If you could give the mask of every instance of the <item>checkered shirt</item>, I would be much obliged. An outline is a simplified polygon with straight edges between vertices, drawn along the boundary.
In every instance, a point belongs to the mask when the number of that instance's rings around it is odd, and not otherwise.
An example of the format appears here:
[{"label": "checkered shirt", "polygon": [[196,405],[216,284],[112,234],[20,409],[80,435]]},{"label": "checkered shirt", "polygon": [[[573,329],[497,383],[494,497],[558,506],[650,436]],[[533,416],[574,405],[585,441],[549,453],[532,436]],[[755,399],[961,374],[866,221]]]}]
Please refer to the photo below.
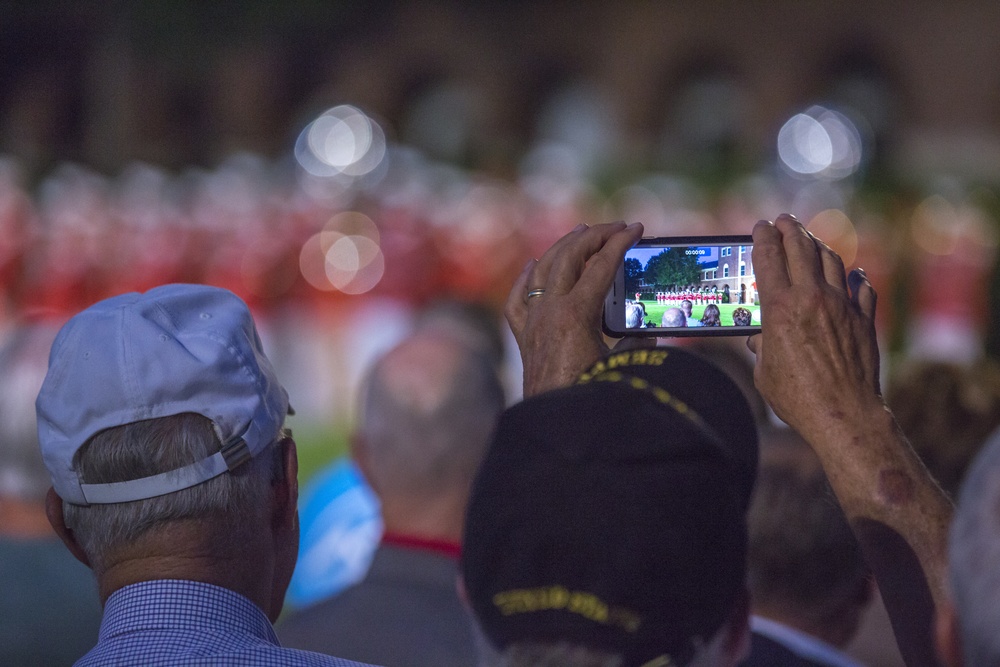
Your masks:
[{"label": "checkered shirt", "polygon": [[247,598],[228,589],[204,583],[182,580],[157,580],[127,586],[113,593],[107,601],[97,645],[77,663],[77,667],[111,667],[238,666],[242,667],[289,666],[316,667],[363,667],[357,663],[315,653],[281,647],[270,623],[262,611]]}]

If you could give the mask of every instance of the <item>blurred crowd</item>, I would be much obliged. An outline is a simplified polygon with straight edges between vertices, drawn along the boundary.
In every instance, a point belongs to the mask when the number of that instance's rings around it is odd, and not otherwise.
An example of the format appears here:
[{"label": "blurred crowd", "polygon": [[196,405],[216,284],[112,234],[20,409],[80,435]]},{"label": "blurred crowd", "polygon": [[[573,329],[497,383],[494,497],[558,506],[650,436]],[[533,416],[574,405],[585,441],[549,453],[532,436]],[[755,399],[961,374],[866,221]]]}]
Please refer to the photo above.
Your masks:
[{"label": "blurred crowd", "polygon": [[[542,150],[525,162],[519,174],[505,180],[430,161],[412,149],[390,145],[379,168],[363,175],[316,176],[293,161],[271,162],[249,154],[236,155],[212,170],[192,169],[176,175],[146,164],[135,164],[111,178],[75,164],[62,165],[30,189],[23,181],[16,158],[0,158],[0,291],[6,319],[27,312],[69,313],[107,296],[170,282],[195,282],[228,287],[260,311],[291,302],[322,308],[348,304],[364,293],[418,306],[447,295],[500,305],[525,256],[536,256],[578,222],[596,223],[616,219],[642,220],[649,236],[746,233],[754,221],[788,209],[841,254],[848,266],[864,266],[882,296],[879,325],[913,337],[908,344],[973,356],[991,318],[986,290],[996,262],[997,225],[990,213],[994,195],[944,183],[921,193],[887,192],[891,205],[877,204],[845,182],[799,181],[784,174],[751,174],[716,193],[676,175],[650,174],[607,188],[572,167],[572,157]],[[929,336],[903,330],[918,323],[932,332]]]},{"label": "blurred crowd", "polygon": [[403,163],[388,178],[405,180],[371,189],[357,188],[335,194],[311,192],[289,169],[243,154],[213,170],[171,175],[148,165],[135,165],[113,179],[72,164],[59,168],[30,192],[20,181],[16,160],[0,161],[0,283],[8,315],[34,311],[67,314],[107,296],[169,282],[196,282],[228,287],[258,310],[289,301],[321,306],[336,305],[341,298],[371,292],[419,305],[442,295],[463,296],[499,303],[524,256],[539,252],[573,224],[580,211],[534,206],[514,187],[442,168],[407,168]]},{"label": "blurred crowd", "polygon": [[[573,154],[555,145],[539,146],[507,178],[433,161],[411,147],[387,143],[378,161],[359,169],[310,166],[299,151],[275,162],[249,153],[237,154],[212,169],[190,169],[177,173],[139,162],[110,177],[78,164],[63,164],[36,183],[26,183],[16,157],[0,157],[0,334],[20,319],[61,319],[105,297],[171,282],[207,283],[232,289],[250,305],[280,366],[292,366],[309,392],[300,402],[308,419],[336,402],[322,385],[332,377],[339,397],[353,395],[354,383],[369,356],[387,347],[420,308],[444,299],[477,301],[498,312],[526,257],[537,257],[573,225],[621,219],[642,221],[649,236],[748,233],[753,221],[791,210],[844,258],[846,266],[863,266],[881,297],[877,316],[887,369],[899,359],[914,358],[972,364],[996,350],[998,299],[988,291],[997,278],[997,198],[991,191],[943,181],[921,189],[861,190],[849,180],[798,179],[776,167],[748,174],[714,189],[678,174],[648,173],[603,180],[583,170]],[[358,361],[345,369],[339,361],[341,349],[358,346]]]}]

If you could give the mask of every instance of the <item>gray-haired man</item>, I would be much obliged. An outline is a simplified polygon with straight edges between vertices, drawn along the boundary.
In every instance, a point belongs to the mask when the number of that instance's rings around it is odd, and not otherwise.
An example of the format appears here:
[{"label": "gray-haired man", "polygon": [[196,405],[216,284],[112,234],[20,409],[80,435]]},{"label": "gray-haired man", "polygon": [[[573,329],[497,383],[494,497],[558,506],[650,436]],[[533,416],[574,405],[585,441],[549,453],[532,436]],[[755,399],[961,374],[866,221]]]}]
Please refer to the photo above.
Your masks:
[{"label": "gray-haired man", "polygon": [[46,506],[50,522],[72,552],[94,570],[105,611],[98,645],[80,661],[79,665],[352,665],[339,659],[280,648],[270,624],[279,614],[298,550],[296,445],[283,427],[289,400],[267,360],[247,306],[229,291],[205,286],[167,285],[142,294],[127,294],[102,301],[72,318],[57,336],[50,355],[49,370],[36,403],[41,450],[53,482]]}]

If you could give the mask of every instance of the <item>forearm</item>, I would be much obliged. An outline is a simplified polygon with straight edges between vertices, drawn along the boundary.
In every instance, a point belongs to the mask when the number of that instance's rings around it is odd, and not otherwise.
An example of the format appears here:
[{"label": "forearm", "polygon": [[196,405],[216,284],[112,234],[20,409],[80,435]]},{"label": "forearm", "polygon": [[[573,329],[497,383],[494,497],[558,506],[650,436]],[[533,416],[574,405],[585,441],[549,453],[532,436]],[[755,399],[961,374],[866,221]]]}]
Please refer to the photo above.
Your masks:
[{"label": "forearm", "polygon": [[762,333],[747,342],[757,357],[755,384],[776,413],[813,446],[879,584],[903,656],[909,666],[936,664],[932,630],[935,611],[944,605],[947,532],[953,507],[915,455],[881,398],[879,387],[879,356],[874,324],[877,295],[862,270],[845,275],[843,261],[790,216],[782,215],[772,225],[763,221],[754,227],[753,261],[761,294]]},{"label": "forearm", "polygon": [[889,411],[880,405],[873,405],[855,419],[842,422],[843,427],[830,429],[812,436],[813,445],[820,457],[831,485],[856,535],[875,576],[890,616],[900,649],[908,665],[936,665],[933,648],[933,619],[945,598],[946,549],[948,528],[953,507],[909,445]]}]

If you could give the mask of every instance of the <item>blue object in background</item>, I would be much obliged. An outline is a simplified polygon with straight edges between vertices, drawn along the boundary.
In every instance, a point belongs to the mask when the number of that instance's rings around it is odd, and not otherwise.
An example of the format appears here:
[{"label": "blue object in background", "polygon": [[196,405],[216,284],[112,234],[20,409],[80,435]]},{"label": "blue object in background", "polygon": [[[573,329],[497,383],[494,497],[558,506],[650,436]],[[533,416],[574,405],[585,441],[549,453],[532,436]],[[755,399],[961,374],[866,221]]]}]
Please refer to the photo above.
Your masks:
[{"label": "blue object in background", "polygon": [[298,560],[286,597],[286,604],[293,608],[307,606],[332,596],[362,579],[367,572],[383,531],[379,502],[352,461],[345,457],[321,470],[306,485],[300,497],[301,542]]}]

